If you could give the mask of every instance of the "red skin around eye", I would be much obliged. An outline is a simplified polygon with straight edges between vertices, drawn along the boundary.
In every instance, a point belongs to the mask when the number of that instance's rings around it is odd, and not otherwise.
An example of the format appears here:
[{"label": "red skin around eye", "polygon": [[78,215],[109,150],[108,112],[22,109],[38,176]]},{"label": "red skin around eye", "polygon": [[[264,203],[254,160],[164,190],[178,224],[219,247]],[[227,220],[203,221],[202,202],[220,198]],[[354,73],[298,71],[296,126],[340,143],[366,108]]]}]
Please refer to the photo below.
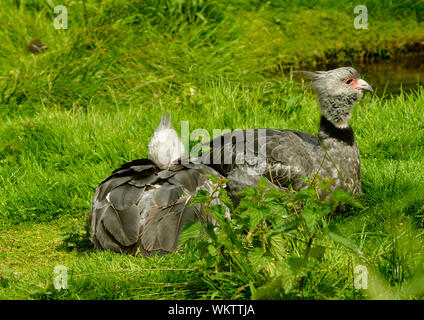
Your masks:
[{"label": "red skin around eye", "polygon": [[360,90],[360,88],[357,88],[357,84],[358,80],[353,78],[349,78],[342,80],[346,83],[350,80],[351,80],[350,83],[347,83],[355,89],[358,90]]}]

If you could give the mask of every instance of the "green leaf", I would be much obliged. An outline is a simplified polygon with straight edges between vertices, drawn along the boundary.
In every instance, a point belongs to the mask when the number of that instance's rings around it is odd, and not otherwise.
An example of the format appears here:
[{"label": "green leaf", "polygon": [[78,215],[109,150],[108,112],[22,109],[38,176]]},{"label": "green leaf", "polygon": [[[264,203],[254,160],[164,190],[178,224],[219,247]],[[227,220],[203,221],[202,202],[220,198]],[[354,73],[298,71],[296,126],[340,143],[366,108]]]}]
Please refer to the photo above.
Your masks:
[{"label": "green leaf", "polygon": [[270,262],[268,257],[264,256],[264,255],[261,248],[254,248],[248,252],[248,259],[250,260],[250,264],[257,272],[265,268],[269,265]]},{"label": "green leaf", "polygon": [[208,248],[209,255],[210,254],[214,256],[217,254],[217,248],[215,246],[211,245],[209,245]]},{"label": "green leaf", "polygon": [[224,206],[220,205],[215,205],[210,207],[212,214],[212,215],[218,223],[221,226],[229,221],[228,220],[225,216],[226,210]]},{"label": "green leaf", "polygon": [[286,253],[287,248],[286,243],[286,242],[282,236],[280,235],[275,235],[270,238],[271,247],[270,250],[274,256],[278,259],[282,259]]},{"label": "green leaf", "polygon": [[286,259],[286,261],[290,268],[293,273],[300,276],[305,275],[306,275],[308,270],[308,266],[307,262],[304,258],[294,257],[290,257]]},{"label": "green leaf", "polygon": [[318,259],[316,260],[321,260],[324,255],[325,251],[325,247],[324,247],[317,245],[310,249],[309,255],[313,258]]},{"label": "green leaf", "polygon": [[293,201],[302,200],[312,199],[317,198],[316,193],[316,191],[312,188],[308,188],[306,189],[300,190],[296,192],[293,196],[291,200]]},{"label": "green leaf", "polygon": [[248,252],[248,258],[250,261],[252,266],[257,270],[261,269],[260,268],[261,263],[262,265],[263,254],[262,250],[260,248],[256,247],[257,248],[254,248]]},{"label": "green leaf", "polygon": [[272,232],[271,235],[279,233],[282,233],[291,231],[296,230],[301,223],[301,219],[300,218],[296,218],[295,220],[284,221],[274,227]]},{"label": "green leaf", "polygon": [[331,195],[331,198],[332,200],[340,203],[344,203],[355,207],[363,208],[363,207],[360,202],[355,199],[352,195],[345,191],[341,189],[335,189]]},{"label": "green leaf", "polygon": [[249,231],[251,231],[255,229],[256,227],[265,216],[266,214],[265,208],[252,207],[254,208],[250,208],[247,212],[250,219],[249,222]]},{"label": "green leaf", "polygon": [[256,197],[257,195],[257,189],[255,188],[245,188],[237,193],[237,195],[242,196],[248,198]]},{"label": "green leaf", "polygon": [[207,204],[209,201],[209,193],[205,190],[199,190],[198,192],[191,201],[190,206],[194,206],[196,204],[200,203]]},{"label": "green leaf", "polygon": [[228,247],[234,247],[239,248],[240,244],[237,239],[237,235],[229,219],[225,218],[225,207],[217,205],[210,207],[211,211],[212,211],[212,215],[218,223],[220,231],[217,232],[218,238],[217,240],[220,245],[224,245]]},{"label": "green leaf", "polygon": [[266,197],[264,201],[266,202],[273,201],[275,200],[280,202],[282,205],[284,199],[285,199],[287,195],[286,191],[285,191],[281,189],[270,188],[266,193]]},{"label": "green leaf", "polygon": [[287,282],[287,277],[280,276],[267,282],[256,290],[254,294],[252,294],[252,299],[257,300],[282,300],[288,298],[286,294],[284,286]]},{"label": "green leaf", "polygon": [[313,210],[314,209],[305,207],[302,211],[301,213],[310,232],[314,233],[315,232],[315,228],[317,223],[317,218],[318,218],[313,212]]},{"label": "green leaf", "polygon": [[258,191],[262,193],[266,191],[268,188],[272,187],[272,184],[262,176],[260,176],[257,187]]},{"label": "green leaf", "polygon": [[348,193],[345,191],[341,189],[335,189],[331,196],[332,200],[342,202],[349,202],[352,198],[352,196]]},{"label": "green leaf", "polygon": [[270,213],[277,217],[289,216],[289,213],[287,208],[285,204],[279,201],[281,199],[271,199],[265,198],[264,202],[269,210]]},{"label": "green leaf", "polygon": [[204,228],[200,222],[196,221],[189,221],[184,227],[179,237],[179,245],[181,246],[185,244],[192,239],[199,239],[201,236],[204,230]]},{"label": "green leaf", "polygon": [[352,240],[341,235],[337,232],[333,232],[337,230],[337,229],[333,227],[333,231],[330,231],[328,234],[333,241],[346,247],[347,248],[360,255],[362,255],[362,253],[357,245]]},{"label": "green leaf", "polygon": [[234,210],[233,205],[233,203],[230,197],[228,196],[227,191],[226,189],[220,189],[218,198],[228,207],[230,211],[232,211]]},{"label": "green leaf", "polygon": [[309,201],[308,201],[306,205],[303,209],[301,213],[303,217],[310,232],[315,233],[317,224],[320,220],[323,217],[327,215],[332,212],[332,206],[328,205],[321,205],[317,206],[311,203],[313,202]]},{"label": "green leaf", "polygon": [[218,180],[218,177],[215,175],[204,175],[206,178],[211,180],[213,184],[217,184]]},{"label": "green leaf", "polygon": [[207,222],[206,226],[204,226],[204,231],[205,229],[206,234],[211,240],[216,241],[217,239],[216,233],[215,230],[215,226],[211,221]]}]

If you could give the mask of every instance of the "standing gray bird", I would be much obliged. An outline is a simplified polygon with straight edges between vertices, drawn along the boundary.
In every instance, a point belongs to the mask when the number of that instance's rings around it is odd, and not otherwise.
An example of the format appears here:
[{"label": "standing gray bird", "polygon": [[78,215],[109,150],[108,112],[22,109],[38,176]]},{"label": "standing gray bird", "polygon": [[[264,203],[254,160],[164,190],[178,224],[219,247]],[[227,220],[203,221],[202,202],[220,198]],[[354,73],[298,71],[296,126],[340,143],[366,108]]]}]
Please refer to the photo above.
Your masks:
[{"label": "standing gray bird", "polygon": [[[184,156],[184,149],[180,139],[171,125],[171,119],[164,115],[149,144],[149,159],[140,159],[124,164],[101,183],[96,190],[93,198],[89,220],[91,232],[91,240],[97,249],[102,249],[134,254],[140,253],[146,256],[155,253],[169,253],[176,250],[180,233],[185,224],[190,221],[210,222],[215,223],[213,219],[205,214],[203,204],[190,205],[191,198],[200,190],[205,190],[212,194],[214,187],[213,183],[204,175],[213,175],[220,176],[216,171],[205,165],[192,163],[176,164],[172,161]],[[214,204],[223,204],[217,198]],[[227,218],[229,213],[227,208]]]},{"label": "standing gray bird", "polygon": [[[316,173],[322,177],[334,178],[333,188],[340,188],[357,197],[361,191],[361,170],[359,150],[354,137],[354,132],[348,121],[351,116],[350,112],[356,101],[362,98],[364,89],[373,92],[370,85],[360,78],[359,74],[354,68],[344,67],[333,70],[313,72],[301,71],[296,72],[308,77],[313,82],[307,86],[316,89],[319,105],[322,113],[318,135],[290,130],[267,129],[254,129],[234,132],[226,134],[215,139],[209,143],[211,149],[202,155],[202,161],[230,180],[227,183],[228,192],[236,206],[240,199],[235,193],[245,188],[256,186],[261,175],[276,185],[284,188],[292,186],[296,191],[306,187],[307,183],[302,180],[303,177],[313,177]],[[255,161],[250,161],[242,153],[252,153],[257,156],[263,154]],[[261,135],[261,130],[265,136],[265,140]],[[225,158],[232,161],[224,161]]]}]

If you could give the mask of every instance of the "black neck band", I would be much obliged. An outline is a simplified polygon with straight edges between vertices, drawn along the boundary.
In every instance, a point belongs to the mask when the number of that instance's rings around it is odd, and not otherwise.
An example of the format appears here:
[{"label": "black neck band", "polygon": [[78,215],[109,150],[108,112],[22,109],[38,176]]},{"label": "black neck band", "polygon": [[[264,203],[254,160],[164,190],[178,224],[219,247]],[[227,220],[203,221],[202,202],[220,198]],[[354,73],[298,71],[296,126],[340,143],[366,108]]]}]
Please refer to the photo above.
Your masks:
[{"label": "black neck band", "polygon": [[323,116],[321,116],[320,127],[320,131],[326,134],[328,137],[343,141],[344,142],[349,145],[352,146],[354,142],[354,132],[351,126],[349,126],[346,128],[337,128],[336,126]]}]

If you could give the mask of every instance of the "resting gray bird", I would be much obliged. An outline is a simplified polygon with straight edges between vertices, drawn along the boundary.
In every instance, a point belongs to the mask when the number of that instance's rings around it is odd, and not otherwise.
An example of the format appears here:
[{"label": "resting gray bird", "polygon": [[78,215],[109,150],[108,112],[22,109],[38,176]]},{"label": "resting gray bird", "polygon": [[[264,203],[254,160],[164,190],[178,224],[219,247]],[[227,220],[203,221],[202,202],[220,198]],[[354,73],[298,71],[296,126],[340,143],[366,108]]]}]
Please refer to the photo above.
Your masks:
[{"label": "resting gray bird", "polygon": [[[171,126],[171,119],[164,115],[149,144],[149,159],[140,159],[124,164],[101,183],[95,192],[91,207],[89,219],[91,231],[91,240],[96,248],[134,254],[140,253],[146,256],[155,253],[170,253],[176,250],[180,233],[185,224],[190,221],[197,221],[204,222],[208,220],[214,222],[212,218],[206,216],[202,204],[189,206],[191,197],[197,194],[198,190],[206,190],[211,194],[213,190],[213,183],[203,175],[213,175],[220,176],[216,171],[206,165],[190,163],[180,164],[172,164],[173,160],[184,157],[184,149],[178,135]],[[217,198],[215,204],[222,204]]]},{"label": "resting gray bird", "polygon": [[[348,121],[351,116],[350,112],[356,101],[362,98],[364,90],[373,91],[370,85],[360,78],[359,72],[349,66],[328,71],[309,72],[305,71],[298,71],[301,75],[305,75],[314,82],[307,86],[316,89],[319,105],[322,113],[318,135],[290,130],[266,129],[256,129],[237,131],[220,136],[209,143],[210,150],[202,154],[202,162],[206,163],[228,179],[227,185],[228,191],[236,206],[240,199],[235,193],[245,188],[255,186],[261,175],[276,185],[285,188],[292,186],[296,191],[306,187],[307,183],[303,181],[302,177],[311,177],[316,174],[334,179],[332,187],[342,189],[358,197],[361,191],[361,170],[359,150],[354,137],[354,132]],[[246,157],[246,153],[254,156]]]}]

